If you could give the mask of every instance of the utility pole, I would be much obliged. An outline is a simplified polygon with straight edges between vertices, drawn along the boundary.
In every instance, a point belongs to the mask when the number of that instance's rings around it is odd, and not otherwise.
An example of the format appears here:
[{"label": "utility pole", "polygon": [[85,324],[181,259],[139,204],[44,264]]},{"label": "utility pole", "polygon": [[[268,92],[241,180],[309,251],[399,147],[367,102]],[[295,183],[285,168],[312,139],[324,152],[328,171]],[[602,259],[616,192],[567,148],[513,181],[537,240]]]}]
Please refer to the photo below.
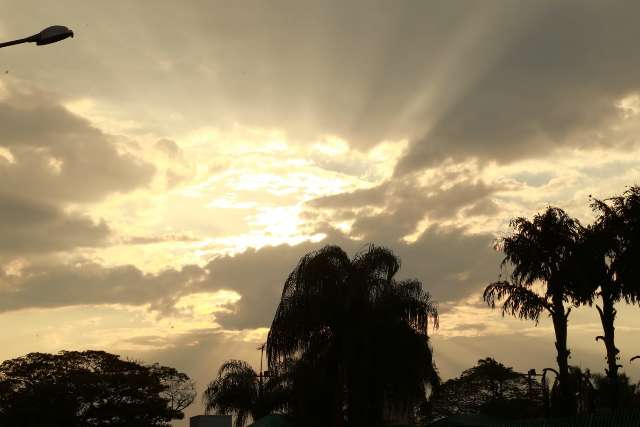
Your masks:
[{"label": "utility pole", "polygon": [[256,349],[261,351],[260,363],[259,382],[260,386],[260,390],[262,390],[263,382],[263,355],[266,344],[267,343],[264,343]]}]

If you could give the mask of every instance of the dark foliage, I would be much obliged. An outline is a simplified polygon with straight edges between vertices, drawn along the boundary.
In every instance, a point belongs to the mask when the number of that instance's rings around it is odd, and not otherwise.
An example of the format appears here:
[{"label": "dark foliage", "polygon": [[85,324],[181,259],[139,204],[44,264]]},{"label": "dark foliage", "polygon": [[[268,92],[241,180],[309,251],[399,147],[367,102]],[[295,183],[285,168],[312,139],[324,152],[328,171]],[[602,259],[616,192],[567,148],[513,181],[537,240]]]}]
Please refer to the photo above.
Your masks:
[{"label": "dark foliage", "polygon": [[616,409],[635,409],[640,408],[640,386],[631,383],[630,379],[625,373],[620,374],[615,382],[611,381],[610,375],[595,374],[590,378],[594,388],[594,400],[593,404],[596,412],[602,412],[610,407],[610,397],[612,393],[616,393],[618,400],[618,404]]},{"label": "dark foliage", "polygon": [[0,425],[20,427],[86,427],[90,426],[103,427],[111,426],[144,427],[166,427],[172,419],[181,419],[183,415],[179,406],[185,406],[187,401],[178,406],[172,406],[166,394],[169,389],[167,383],[189,383],[188,377],[172,369],[158,366],[145,366],[135,362],[121,360],[118,356],[101,351],[64,351],[58,354],[32,353],[22,357],[4,361],[0,366]]},{"label": "dark foliage", "polygon": [[[568,385],[570,351],[567,346],[567,327],[570,308],[565,308],[566,304],[572,304],[579,299],[571,285],[573,276],[579,266],[575,262],[576,252],[583,228],[576,219],[572,218],[559,208],[549,207],[545,212],[535,215],[533,219],[517,218],[511,221],[513,233],[499,241],[496,247],[505,254],[502,266],[514,268],[507,279],[490,284],[484,291],[484,299],[491,308],[495,307],[496,303],[502,301],[502,312],[524,319],[538,321],[541,314],[546,311],[552,319],[556,338],[556,349],[559,372],[559,394],[564,403],[556,407],[562,410],[561,415],[570,415],[576,412],[574,397]],[[544,288],[538,292],[535,288],[535,284],[541,284]]]},{"label": "dark foliage", "polygon": [[617,312],[615,305],[619,302],[638,303],[640,296],[640,208],[640,187],[632,187],[621,196],[605,200],[593,199],[592,207],[597,216],[596,221],[583,231],[580,248],[576,255],[575,264],[580,267],[572,277],[574,289],[578,292],[580,303],[591,305],[599,299],[601,304],[596,305],[603,328],[603,334],[595,339],[602,340],[606,348],[607,367],[605,371],[610,382],[609,406],[614,409],[618,407],[619,399],[618,392],[623,393],[616,385],[619,379],[618,368],[623,367],[619,363],[619,351],[615,344],[615,320]]},{"label": "dark foliage", "polygon": [[543,394],[542,385],[535,378],[516,372],[491,358],[480,359],[475,367],[465,370],[459,377],[447,381],[435,389],[429,405],[430,414],[427,419],[433,420],[448,416],[459,414],[480,414],[496,416],[503,418],[524,418],[541,416],[543,412]]},{"label": "dark foliage", "polygon": [[267,353],[270,370],[288,360],[293,364],[292,378],[293,398],[290,407],[291,412],[307,425],[324,425],[377,426],[386,421],[406,419],[424,398],[426,384],[438,383],[427,332],[429,323],[437,327],[437,309],[418,280],[397,281],[394,277],[400,267],[400,261],[390,250],[372,245],[351,260],[340,247],[328,246],[304,256],[288,278],[268,336]]},{"label": "dark foliage", "polygon": [[248,363],[238,360],[229,360],[220,367],[217,378],[208,385],[202,397],[206,413],[216,412],[222,414],[231,414],[235,416],[235,427],[243,427],[249,419],[256,420],[266,415],[285,409],[290,397],[290,389],[288,385],[287,371],[280,367],[269,372],[269,376],[260,377]]},{"label": "dark foliage", "polygon": [[160,395],[168,402],[169,407],[174,411],[182,411],[188,407],[194,400],[196,395],[195,384],[186,374],[178,371],[174,368],[162,366],[158,364],[154,364],[150,366],[153,373],[159,377],[164,388]]}]

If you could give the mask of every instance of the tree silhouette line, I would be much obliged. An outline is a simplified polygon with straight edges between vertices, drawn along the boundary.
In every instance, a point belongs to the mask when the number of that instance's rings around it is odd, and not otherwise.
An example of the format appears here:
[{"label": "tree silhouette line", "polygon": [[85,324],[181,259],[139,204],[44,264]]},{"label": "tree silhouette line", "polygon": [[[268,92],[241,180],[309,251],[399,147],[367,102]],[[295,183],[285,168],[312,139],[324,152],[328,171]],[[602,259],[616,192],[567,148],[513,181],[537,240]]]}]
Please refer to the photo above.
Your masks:
[{"label": "tree silhouette line", "polygon": [[63,351],[57,354],[35,353],[4,361],[0,366],[0,425],[16,427],[169,427],[171,420],[184,418],[183,410],[192,403],[196,395],[194,384],[187,375],[172,368],[157,364],[145,365],[135,361],[123,360],[116,355],[101,351]]},{"label": "tree silhouette line", "polygon": [[[395,280],[401,261],[387,248],[371,245],[351,259],[338,247],[328,246],[304,256],[287,279],[266,343],[269,372],[256,372],[247,362],[232,360],[225,363],[202,396],[206,412],[234,414],[236,427],[271,413],[287,414],[297,425],[351,427],[423,422],[456,413],[484,413],[505,417],[568,416],[601,408],[640,407],[637,389],[619,369],[621,365],[615,341],[616,304],[640,302],[640,187],[634,186],[615,198],[591,201],[595,222],[585,226],[558,207],[550,207],[530,219],[522,217],[510,221],[511,234],[497,240],[495,248],[504,254],[500,280],[487,285],[482,297],[491,309],[501,304],[502,313],[537,322],[544,313],[550,317],[554,328],[557,369],[547,368],[541,373],[520,374],[488,357],[456,378],[442,383],[434,362],[427,327],[438,328],[438,308],[418,280]],[[573,307],[596,305],[604,332],[595,339],[604,342],[607,362],[604,376],[570,366],[568,342],[569,316]]]}]

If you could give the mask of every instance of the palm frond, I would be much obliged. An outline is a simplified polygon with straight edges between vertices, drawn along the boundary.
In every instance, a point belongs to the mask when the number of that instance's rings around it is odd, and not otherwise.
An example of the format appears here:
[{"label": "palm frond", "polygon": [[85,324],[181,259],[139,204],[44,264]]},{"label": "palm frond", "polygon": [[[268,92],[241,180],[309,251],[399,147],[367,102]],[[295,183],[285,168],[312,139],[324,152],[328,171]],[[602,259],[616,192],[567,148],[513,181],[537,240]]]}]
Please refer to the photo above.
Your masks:
[{"label": "palm frond", "polygon": [[[571,217],[560,208],[550,207],[542,213],[535,215],[533,219],[519,218],[512,220],[510,224],[513,230],[512,234],[500,240],[499,247],[505,255],[503,265],[509,264],[514,267],[511,276],[512,282],[523,285],[528,286],[539,280],[551,287],[559,284],[556,278],[567,265],[565,261],[571,256],[576,243],[579,239],[582,228],[578,220]],[[550,292],[555,291],[550,288]]]},{"label": "palm frond", "polygon": [[439,328],[439,319],[437,305],[432,299],[430,294],[424,290],[421,282],[416,279],[408,279],[402,281],[396,282],[394,286],[390,287],[385,297],[380,303],[390,309],[396,310],[392,315],[397,319],[401,319],[418,331],[426,334],[430,321],[434,329]]},{"label": "palm frond", "polygon": [[504,281],[498,281],[487,286],[483,294],[483,299],[491,308],[495,308],[496,304],[502,300],[502,315],[508,314],[521,319],[526,319],[533,320],[537,322],[541,313],[545,310],[552,313],[553,309],[547,300],[529,289],[523,286]]},{"label": "palm frond", "polygon": [[366,249],[356,254],[352,261],[352,268],[358,272],[356,273],[367,278],[373,278],[388,282],[393,278],[400,268],[401,262],[399,258],[388,248],[372,245],[368,245]]},{"label": "palm frond", "polygon": [[205,390],[202,396],[202,400],[206,414],[217,412],[221,414],[232,414],[236,416],[235,427],[243,427],[251,415],[256,403],[258,392],[256,386],[256,380],[257,374],[250,365],[243,361],[237,360],[229,360],[220,367],[217,378],[210,383]]},{"label": "palm frond", "polygon": [[270,367],[302,350],[308,345],[310,340],[325,338],[326,334],[331,332],[331,325],[326,321],[334,317],[327,310],[331,311],[333,306],[341,303],[345,285],[350,269],[350,261],[347,254],[340,248],[336,246],[326,246],[319,250],[308,254],[303,257],[287,279],[284,286],[281,300],[278,306],[268,335],[266,351],[268,363]]}]

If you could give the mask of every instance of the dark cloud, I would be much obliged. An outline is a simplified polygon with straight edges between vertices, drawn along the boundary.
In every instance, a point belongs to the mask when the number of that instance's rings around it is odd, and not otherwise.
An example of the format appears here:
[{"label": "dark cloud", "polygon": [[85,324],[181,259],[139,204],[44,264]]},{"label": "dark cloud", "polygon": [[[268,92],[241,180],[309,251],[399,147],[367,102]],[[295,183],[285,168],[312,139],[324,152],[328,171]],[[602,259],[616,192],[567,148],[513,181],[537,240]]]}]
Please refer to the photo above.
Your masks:
[{"label": "dark cloud", "polygon": [[478,291],[488,283],[496,278],[498,273],[499,257],[492,248],[493,236],[486,234],[469,235],[462,229],[446,229],[434,228],[426,230],[415,243],[393,242],[370,240],[357,241],[335,232],[320,243],[306,243],[295,246],[285,245],[246,251],[233,257],[219,258],[208,265],[209,276],[208,280],[212,288],[232,289],[243,296],[231,313],[219,313],[216,319],[226,328],[239,329],[269,326],[280,298],[284,282],[302,256],[327,244],[337,244],[352,255],[370,241],[388,246],[401,258],[402,267],[399,273],[399,278],[418,278],[438,302],[457,300]]},{"label": "dark cloud", "polygon": [[371,188],[355,190],[351,192],[346,192],[314,199],[307,203],[314,208],[323,208],[338,209],[345,208],[352,209],[359,208],[376,207],[385,205],[390,194],[394,193],[394,188],[391,182],[387,182]]},{"label": "dark cloud", "polygon": [[0,80],[2,91],[0,95],[0,146],[3,150],[0,155],[0,227],[3,237],[0,247],[0,255],[10,256],[71,250],[80,247],[106,245],[111,230],[103,220],[97,222],[86,216],[69,210],[69,204],[98,201],[115,192],[127,192],[149,183],[154,171],[153,166],[121,150],[114,137],[93,127],[86,121],[64,108],[61,99],[26,82],[5,77]]},{"label": "dark cloud", "polygon": [[495,280],[499,271],[500,255],[493,250],[494,235],[488,234],[467,234],[464,229],[456,228],[448,228],[430,227],[421,235],[415,243],[397,246],[397,253],[403,261],[402,276],[416,277],[422,280],[424,287],[434,296],[435,300],[442,302],[458,300],[482,289],[490,282]]},{"label": "dark cloud", "polygon": [[[322,215],[322,210],[327,210],[332,220],[355,220],[350,234],[372,241],[387,241],[392,242],[414,233],[419,222],[425,218],[435,222],[453,218],[464,209],[466,216],[485,215],[497,212],[497,205],[491,200],[491,196],[503,187],[496,185],[491,185],[476,179],[446,173],[441,177],[427,184],[421,184],[412,179],[393,179],[373,188],[344,193],[315,199],[309,202],[309,206],[314,210],[321,209],[320,214],[313,212],[307,213],[310,217]],[[372,208],[382,209],[381,213],[370,213]],[[452,184],[448,180],[459,183]]]},{"label": "dark cloud", "polygon": [[233,307],[233,313],[219,313],[216,320],[226,328],[233,329],[240,329],[262,327],[269,327],[277,306],[280,300],[284,283],[289,274],[295,267],[302,256],[331,242],[322,242],[322,244],[304,243],[296,246],[284,245],[273,247],[265,247],[259,250],[249,249],[242,253],[231,257],[221,257],[208,264],[207,269],[209,273],[208,286],[215,288],[222,288],[231,289],[239,293],[243,298]]},{"label": "dark cloud", "polygon": [[46,308],[90,304],[118,304],[139,305],[150,304],[152,309],[165,311],[170,310],[177,299],[182,295],[199,291],[198,285],[206,273],[197,266],[186,266],[179,270],[168,269],[156,274],[145,274],[132,265],[105,267],[92,262],[83,263],[30,266],[22,270],[19,275],[3,273],[0,277],[0,311],[7,311],[33,307]]},{"label": "dark cloud", "polygon": [[488,216],[496,214],[501,210],[498,204],[492,200],[488,199],[484,199],[474,204],[464,211],[466,216]]},{"label": "dark cloud", "polygon": [[0,242],[0,255],[11,256],[69,250],[78,247],[100,246],[106,244],[111,231],[104,222],[97,223],[88,217],[80,214],[66,213],[55,205],[13,195],[0,194],[0,234],[2,238]]},{"label": "dark cloud", "polygon": [[168,139],[162,139],[157,141],[155,145],[156,149],[164,153],[169,157],[174,159],[179,157],[182,155],[182,151],[175,141]]},{"label": "dark cloud", "polygon": [[640,13],[640,3],[625,1],[601,2],[595,1],[566,1],[549,3],[487,71],[433,126],[422,138],[415,141],[395,170],[399,175],[418,169],[437,166],[444,158],[463,159],[471,157],[504,162],[547,153],[559,147],[582,147],[616,144],[602,137],[602,132],[621,118],[621,111],[615,106],[622,98],[640,90],[640,76],[635,71],[640,65],[640,56],[635,54],[640,30],[634,17]]},{"label": "dark cloud", "polygon": [[176,234],[172,235],[150,236],[134,236],[122,239],[121,244],[138,245],[142,245],[162,243],[171,242],[193,242],[199,240],[192,236],[180,234]]},{"label": "dark cloud", "polygon": [[[365,247],[365,242],[354,240],[336,232],[320,243],[305,243],[294,246],[284,245],[247,250],[237,255],[217,258],[204,267],[186,266],[179,270],[168,269],[156,274],[146,274],[133,266],[106,267],[90,262],[78,264],[27,267],[17,275],[4,274],[1,278],[0,295],[0,312],[33,307],[56,307],[86,304],[122,304],[139,305],[150,304],[152,309],[170,313],[176,301],[182,296],[199,292],[213,292],[224,289],[238,292],[243,297],[232,309],[232,313],[220,313],[215,316],[225,329],[243,329],[269,326],[280,298],[284,282],[302,256],[327,244],[338,244],[351,255]],[[463,229],[429,229],[413,244],[394,242],[388,245],[402,258],[403,266],[399,278],[419,278],[435,299],[442,302],[462,298],[477,290],[496,275],[497,259],[490,247],[491,235],[467,235]]]},{"label": "dark cloud", "polygon": [[55,97],[23,82],[3,78],[2,83],[7,93],[5,97],[0,99],[0,145],[10,152],[12,159],[0,158],[0,191],[40,200],[52,201],[56,203],[96,201],[111,193],[126,192],[148,184],[154,172],[153,166],[129,154],[121,152],[115,142],[115,138],[93,127],[85,120],[65,109]]}]

